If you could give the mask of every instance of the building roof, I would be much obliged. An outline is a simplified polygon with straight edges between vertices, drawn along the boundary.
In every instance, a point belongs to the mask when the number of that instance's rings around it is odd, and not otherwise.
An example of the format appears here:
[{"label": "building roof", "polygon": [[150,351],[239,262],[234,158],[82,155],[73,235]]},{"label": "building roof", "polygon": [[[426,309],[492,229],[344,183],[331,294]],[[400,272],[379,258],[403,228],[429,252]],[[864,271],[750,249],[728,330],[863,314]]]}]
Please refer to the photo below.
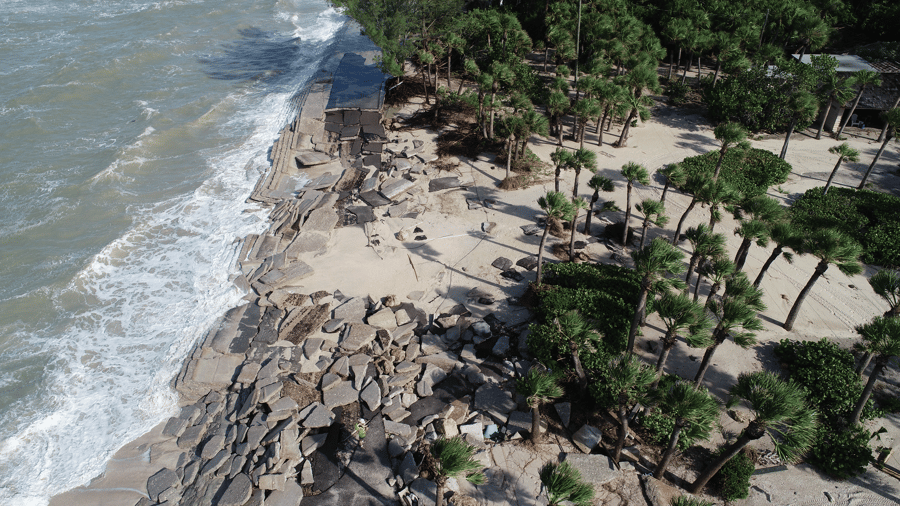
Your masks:
[{"label": "building roof", "polygon": [[[838,62],[838,66],[836,70],[839,73],[855,72],[861,70],[867,70],[877,72],[879,72],[879,70],[861,57],[854,55],[831,54],[830,56],[836,58]],[[811,64],[811,55],[805,53],[800,61],[805,64]],[[791,56],[796,59],[800,56],[797,53]]]}]

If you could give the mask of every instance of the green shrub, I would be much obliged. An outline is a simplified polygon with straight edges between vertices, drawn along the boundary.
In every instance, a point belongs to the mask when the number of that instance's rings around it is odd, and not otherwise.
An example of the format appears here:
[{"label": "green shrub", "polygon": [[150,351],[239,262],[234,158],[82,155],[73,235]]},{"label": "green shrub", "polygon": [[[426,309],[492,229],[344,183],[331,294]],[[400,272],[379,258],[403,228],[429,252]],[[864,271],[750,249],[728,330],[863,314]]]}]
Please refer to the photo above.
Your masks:
[{"label": "green shrub", "polygon": [[553,319],[573,310],[579,311],[586,319],[595,321],[602,336],[597,350],[582,351],[579,355],[585,369],[602,369],[611,357],[625,350],[627,343],[627,335],[637,302],[640,281],[634,271],[619,266],[566,263],[548,265],[544,280],[545,289],[538,293],[539,305],[535,310],[538,322],[531,325],[528,342],[530,351],[539,361],[552,368],[568,367],[570,350],[553,324]]},{"label": "green shrub", "polygon": [[715,477],[722,498],[728,501],[733,501],[746,498],[749,494],[750,483],[749,481],[751,476],[755,470],[755,464],[746,451],[741,451],[726,463],[718,472]]},{"label": "green shrub", "polygon": [[690,87],[676,80],[667,85],[665,94],[669,97],[669,103],[676,106],[684,104]]},{"label": "green shrub", "polygon": [[823,196],[821,187],[808,190],[791,207],[792,220],[799,228],[809,231],[824,228],[836,228],[847,234],[862,245],[864,252],[861,258],[864,263],[892,267],[900,266],[900,215],[897,211],[900,206],[900,198],[888,194],[864,190],[834,187],[830,188],[828,194]]},{"label": "green shrub", "polygon": [[831,476],[841,479],[847,479],[863,473],[872,456],[872,448],[868,445],[872,435],[860,425],[839,429],[823,424],[818,427],[816,442],[808,455],[809,460],[815,465]]},{"label": "green shrub", "polygon": [[[807,392],[807,398],[815,403],[823,422],[831,424],[837,424],[851,413],[861,395],[864,387],[855,371],[855,362],[851,353],[841,348],[835,343],[824,338],[816,342],[793,341],[785,339],[775,348],[775,355],[789,367],[792,379],[802,385]],[[863,420],[872,419],[876,414],[871,399],[862,415]]]},{"label": "green shrub", "polygon": [[[720,173],[720,178],[742,194],[747,199],[766,194],[769,187],[785,183],[792,169],[788,163],[769,151],[761,149],[751,148],[747,150],[735,149],[727,151]],[[712,174],[720,156],[718,149],[702,155],[686,158],[682,163],[685,173],[692,174],[708,172]],[[693,191],[688,187],[686,191]]]},{"label": "green shrub", "polygon": [[[789,367],[792,379],[802,385],[807,392],[807,398],[815,403],[820,415],[820,424],[815,442],[808,455],[810,462],[828,474],[840,478],[848,478],[863,472],[871,455],[869,443],[871,435],[860,426],[847,428],[847,419],[858,401],[864,387],[854,371],[854,359],[851,353],[826,339],[815,342],[792,341],[785,339],[775,349],[776,356]],[[871,419],[881,415],[870,398],[863,412],[861,420]]]}]

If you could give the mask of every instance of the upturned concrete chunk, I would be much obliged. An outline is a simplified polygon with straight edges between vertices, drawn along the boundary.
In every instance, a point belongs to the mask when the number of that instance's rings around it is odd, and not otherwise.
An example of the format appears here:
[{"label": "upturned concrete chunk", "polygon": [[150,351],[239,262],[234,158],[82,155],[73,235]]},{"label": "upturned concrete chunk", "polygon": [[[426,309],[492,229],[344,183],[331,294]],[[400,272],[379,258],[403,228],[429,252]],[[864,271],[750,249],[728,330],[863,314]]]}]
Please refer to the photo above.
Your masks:
[{"label": "upturned concrete chunk", "polygon": [[287,478],[286,474],[267,474],[259,477],[258,483],[259,488],[263,490],[283,490],[286,484]]},{"label": "upturned concrete chunk", "polygon": [[573,443],[582,451],[589,454],[599,443],[601,441],[602,435],[601,431],[598,429],[589,425],[583,425],[573,436]]},{"label": "upturned concrete chunk", "polygon": [[389,434],[395,434],[407,439],[412,437],[416,433],[416,429],[408,424],[395,422],[390,420],[384,420],[385,432]]},{"label": "upturned concrete chunk", "polygon": [[241,506],[247,502],[250,498],[252,490],[252,483],[249,476],[245,474],[237,474],[232,480],[223,493],[218,503],[221,506]]},{"label": "upturned concrete chunk", "polygon": [[502,423],[506,422],[509,413],[515,409],[516,404],[510,393],[504,390],[497,385],[492,383],[487,383],[476,389],[474,404],[476,409],[487,413],[498,421]]},{"label": "upturned concrete chunk", "polygon": [[381,329],[392,330],[397,328],[397,321],[393,311],[389,308],[384,308],[366,318],[368,325]]},{"label": "upturned concrete chunk", "polygon": [[360,400],[364,401],[371,411],[375,411],[380,407],[382,394],[380,387],[376,381],[372,381],[360,394]]},{"label": "upturned concrete chunk", "polygon": [[433,364],[428,364],[423,374],[422,379],[416,384],[416,391],[419,396],[426,397],[431,396],[433,393],[432,389],[434,385],[442,381],[447,377],[447,373],[439,367]]},{"label": "upturned concrete chunk", "polygon": [[419,357],[415,359],[415,363],[426,364],[433,364],[448,372],[452,370],[458,362],[458,356],[452,352],[446,351],[440,353]]},{"label": "upturned concrete chunk", "polygon": [[177,441],[177,446],[182,449],[195,448],[202,438],[206,431],[206,426],[195,425],[184,430],[184,431]]},{"label": "upturned concrete chunk", "polygon": [[303,498],[303,491],[301,485],[294,480],[288,480],[284,490],[277,490],[272,492],[265,500],[265,506],[298,506]]},{"label": "upturned concrete chunk", "polygon": [[363,319],[365,316],[367,307],[365,301],[359,297],[355,297],[348,300],[333,310],[333,319],[341,319],[348,323],[362,323]]},{"label": "upturned concrete chunk", "polygon": [[316,402],[309,405],[312,407],[307,416],[303,419],[302,426],[306,428],[318,428],[330,426],[334,421],[336,417],[325,405]]},{"label": "upturned concrete chunk", "polygon": [[463,186],[463,184],[458,177],[452,176],[454,177],[448,177],[432,179],[429,183],[429,192],[439,191]]},{"label": "upturned concrete chunk", "polygon": [[407,452],[400,466],[399,474],[402,479],[404,484],[409,484],[419,476],[419,470],[414,458],[413,452]]},{"label": "upturned concrete chunk", "polygon": [[204,445],[200,455],[202,459],[209,459],[213,457],[224,447],[225,439],[225,434],[218,434],[211,437]]},{"label": "upturned concrete chunk", "polygon": [[305,166],[313,166],[329,162],[333,159],[331,156],[325,153],[314,151],[308,151],[306,152],[298,152],[295,156],[298,165]]},{"label": "upturned concrete chunk", "polygon": [[177,437],[181,435],[186,427],[189,421],[179,417],[171,417],[168,421],[163,431],[163,436]]},{"label": "upturned concrete chunk", "polygon": [[148,494],[152,500],[157,501],[159,495],[180,481],[175,471],[167,468],[163,468],[148,479],[147,486]]},{"label": "upturned concrete chunk", "polygon": [[246,385],[254,382],[261,367],[260,363],[253,361],[255,362],[246,362],[242,365],[241,370],[236,380],[238,382]]},{"label": "upturned concrete chunk", "polygon": [[621,473],[614,468],[610,457],[603,455],[586,455],[570,453],[565,455],[564,461],[569,463],[573,467],[579,471],[583,480],[596,487],[600,487],[616,478]]},{"label": "upturned concrete chunk", "polygon": [[415,183],[406,179],[399,178],[383,185],[381,191],[381,195],[390,200],[394,199],[414,186]]},{"label": "upturned concrete chunk", "polygon": [[377,328],[364,324],[354,324],[349,327],[340,343],[341,348],[347,351],[356,351],[372,342],[376,336]]},{"label": "upturned concrete chunk", "polygon": [[327,409],[331,409],[335,407],[349,404],[358,400],[359,396],[359,392],[353,388],[352,382],[345,381],[328,390],[323,393],[323,403]]},{"label": "upturned concrete chunk", "polygon": [[499,257],[493,261],[491,265],[497,268],[502,271],[508,271],[512,266],[512,262],[510,259],[503,257]]},{"label": "upturned concrete chunk", "polygon": [[567,402],[563,402],[557,403],[554,406],[563,424],[563,426],[567,428],[569,424],[571,416],[571,403]]}]

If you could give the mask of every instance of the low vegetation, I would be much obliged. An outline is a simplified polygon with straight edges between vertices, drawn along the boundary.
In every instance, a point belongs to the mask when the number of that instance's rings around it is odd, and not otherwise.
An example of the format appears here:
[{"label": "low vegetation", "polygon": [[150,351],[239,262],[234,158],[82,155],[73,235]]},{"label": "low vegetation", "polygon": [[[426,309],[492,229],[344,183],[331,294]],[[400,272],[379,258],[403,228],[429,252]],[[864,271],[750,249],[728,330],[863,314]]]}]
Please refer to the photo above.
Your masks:
[{"label": "low vegetation", "polygon": [[[792,168],[789,164],[771,152],[761,149],[752,148],[748,149],[734,149],[728,150],[723,161],[720,177],[747,200],[761,195],[765,195],[769,187],[786,182]],[[712,151],[705,154],[685,159],[681,165],[687,175],[695,174],[712,173],[719,159],[719,151]]]},{"label": "low vegetation", "polygon": [[792,223],[799,228],[808,231],[827,228],[835,228],[845,233],[863,246],[862,261],[869,264],[891,267],[900,265],[900,215],[897,211],[900,206],[900,198],[884,193],[846,188],[833,188],[824,196],[821,188],[812,188],[791,205]]}]

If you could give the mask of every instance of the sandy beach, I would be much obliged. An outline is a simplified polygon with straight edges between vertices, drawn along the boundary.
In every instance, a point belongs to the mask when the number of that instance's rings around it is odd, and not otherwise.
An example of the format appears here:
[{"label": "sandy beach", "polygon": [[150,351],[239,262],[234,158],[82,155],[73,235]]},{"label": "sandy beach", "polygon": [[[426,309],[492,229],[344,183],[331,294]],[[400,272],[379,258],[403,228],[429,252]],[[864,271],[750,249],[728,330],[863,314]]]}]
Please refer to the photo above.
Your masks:
[{"label": "sandy beach", "polygon": [[[373,219],[365,223],[343,223],[348,209],[367,206],[353,190],[335,191],[336,227],[327,231],[324,244],[298,256],[311,272],[299,280],[279,287],[288,294],[324,294],[297,307],[327,306],[328,315],[352,299],[369,300],[367,321],[389,306],[387,298],[393,295],[393,313],[417,311],[430,324],[463,304],[469,324],[494,318],[508,328],[523,331],[532,314],[517,303],[536,273],[519,267],[523,279],[515,282],[490,264],[500,257],[517,261],[537,254],[540,235],[524,235],[522,227],[535,224],[542,213],[536,200],[554,187],[549,155],[558,147],[552,138],[532,137],[528,146],[548,167],[530,187],[505,192],[498,187],[506,168],[494,162],[494,154],[437,160],[438,131],[404,126],[421,106],[421,96],[404,105],[384,109],[386,130],[382,165],[367,174],[381,186],[400,179],[412,183],[385,205],[373,207]],[[815,266],[816,259],[798,255],[793,262],[775,261],[762,285],[768,309],[760,315],[765,327],[756,346],[744,350],[728,340],[718,350],[704,383],[721,400],[741,372],[760,370],[780,371],[772,349],[782,339],[816,340],[826,337],[849,348],[857,337],[854,328],[888,309],[865,280],[877,270],[869,266],[863,275],[849,277],[832,268],[814,287],[791,333],[780,326]],[[654,97],[653,118],[632,128],[627,148],[611,147],[620,126],[615,124],[599,147],[591,124],[584,145],[598,154],[598,173],[615,181],[615,191],[600,197],[625,207],[625,186],[619,169],[627,162],[641,163],[651,172],[651,185],[635,185],[632,202],[661,196],[663,183],[656,171],[670,163],[718,149],[711,125],[699,109],[667,106],[664,97]],[[157,504],[146,483],[162,469],[181,469],[178,490],[192,452],[200,453],[199,447],[186,448],[164,434],[165,423],[139,440],[125,445],[110,462],[105,473],[90,484],[54,497],[52,505],[123,504]],[[900,482],[871,466],[862,476],[846,481],[831,480],[807,464],[759,469],[751,479],[750,497],[733,505],[896,504],[900,499]],[[482,444],[490,482],[481,488],[459,483],[456,504],[545,504],[538,487],[537,468],[545,460],[579,452],[569,440],[578,426],[565,426],[554,412],[550,438],[538,449],[516,441]],[[835,161],[827,149],[839,142],[830,138],[815,141],[809,131],[795,133],[786,160],[794,168],[787,182],[767,194],[787,205],[808,189],[823,185]],[[298,343],[284,340],[284,333],[267,345],[294,363],[302,348],[307,361],[278,373],[285,377],[320,381],[340,356],[355,355],[343,345],[348,336],[322,330],[322,322]],[[598,504],[651,504],[649,488],[663,495],[675,493],[667,484],[648,483],[646,462],[656,462],[653,454],[636,454],[634,463],[614,472],[598,491]],[[451,379],[472,365],[490,379],[473,389],[495,384],[511,392],[516,369],[530,363],[521,340],[504,355],[465,359],[465,337],[440,352],[459,357],[458,364],[439,368]],[[847,142],[861,152],[860,163],[844,163],[833,183],[837,186],[855,187],[878,148],[878,131],[849,129]],[[242,356],[227,349],[214,357],[234,357],[236,366],[222,391],[222,412],[239,411],[251,381],[240,381],[247,362],[272,357],[251,346]],[[590,235],[575,233],[591,262],[616,263],[622,249],[602,238],[604,223],[595,218]],[[898,193],[900,153],[893,142],[883,155],[870,180],[881,191]],[[703,352],[678,344],[669,358],[669,371],[690,379]],[[669,237],[691,197],[670,189],[666,202],[670,223],[666,228],[650,227],[650,237]],[[651,314],[635,349],[650,364],[657,358],[646,345],[664,333],[660,318]],[[866,425],[871,430],[885,426],[879,445],[893,448],[900,439],[900,415],[889,415]],[[745,427],[722,411],[721,429],[704,446],[715,448]],[[372,430],[360,447],[366,450],[383,418],[377,411],[358,408],[343,411],[368,419]],[[303,405],[295,405],[287,420],[294,420],[295,442],[324,431],[303,431]],[[732,255],[740,243],[734,219],[726,213],[717,230],[726,233]],[[753,246],[744,270],[754,277],[771,250]],[[283,493],[275,504],[316,504],[338,499],[328,491],[293,502]],[[752,147],[779,153],[784,139],[780,135],[752,139]],[[421,504],[429,504],[419,480],[386,488],[385,494],[420,491]],[[489,420],[476,403],[458,425]],[[405,147],[419,158],[404,169],[392,162]],[[709,211],[697,206],[685,227],[708,221]],[[407,448],[427,433],[434,420],[412,429]],[[670,472],[689,481],[697,471],[677,462]],[[459,181],[450,188],[432,191],[431,180],[452,177]],[[280,306],[274,290],[261,297],[263,311]],[[195,396],[183,395],[183,407],[189,407],[206,395],[199,386]],[[377,380],[355,376],[357,395]],[[561,239],[549,238],[543,257],[558,262],[551,249]],[[388,437],[389,466],[402,465],[404,453],[392,454]],[[896,389],[900,377],[891,371],[882,382]],[[575,174],[565,170],[561,188],[571,188]],[[234,504],[257,504],[262,491]],[[319,339],[314,361],[305,343]],[[582,174],[581,197],[590,197],[586,176]],[[895,452],[886,463],[900,468],[900,454]],[[372,484],[371,497],[381,496],[383,484]],[[407,338],[425,343],[428,330]],[[354,167],[346,163],[336,189]],[[211,359],[194,352],[186,363]],[[621,221],[623,213],[603,213],[611,221]],[[311,179],[322,176],[320,169],[305,169]],[[405,384],[415,392],[421,375]],[[315,120],[321,123],[328,111],[323,107]],[[280,473],[295,481],[299,471]],[[260,301],[260,295],[250,292],[247,301]],[[579,146],[567,139],[564,146],[573,150]],[[314,135],[295,143],[317,142]],[[768,450],[761,439],[755,449]],[[445,385],[438,380],[426,390]],[[678,246],[690,255],[687,242]],[[298,177],[305,168],[292,167]],[[458,325],[463,335],[470,327]],[[631,227],[640,225],[633,215]]]}]

